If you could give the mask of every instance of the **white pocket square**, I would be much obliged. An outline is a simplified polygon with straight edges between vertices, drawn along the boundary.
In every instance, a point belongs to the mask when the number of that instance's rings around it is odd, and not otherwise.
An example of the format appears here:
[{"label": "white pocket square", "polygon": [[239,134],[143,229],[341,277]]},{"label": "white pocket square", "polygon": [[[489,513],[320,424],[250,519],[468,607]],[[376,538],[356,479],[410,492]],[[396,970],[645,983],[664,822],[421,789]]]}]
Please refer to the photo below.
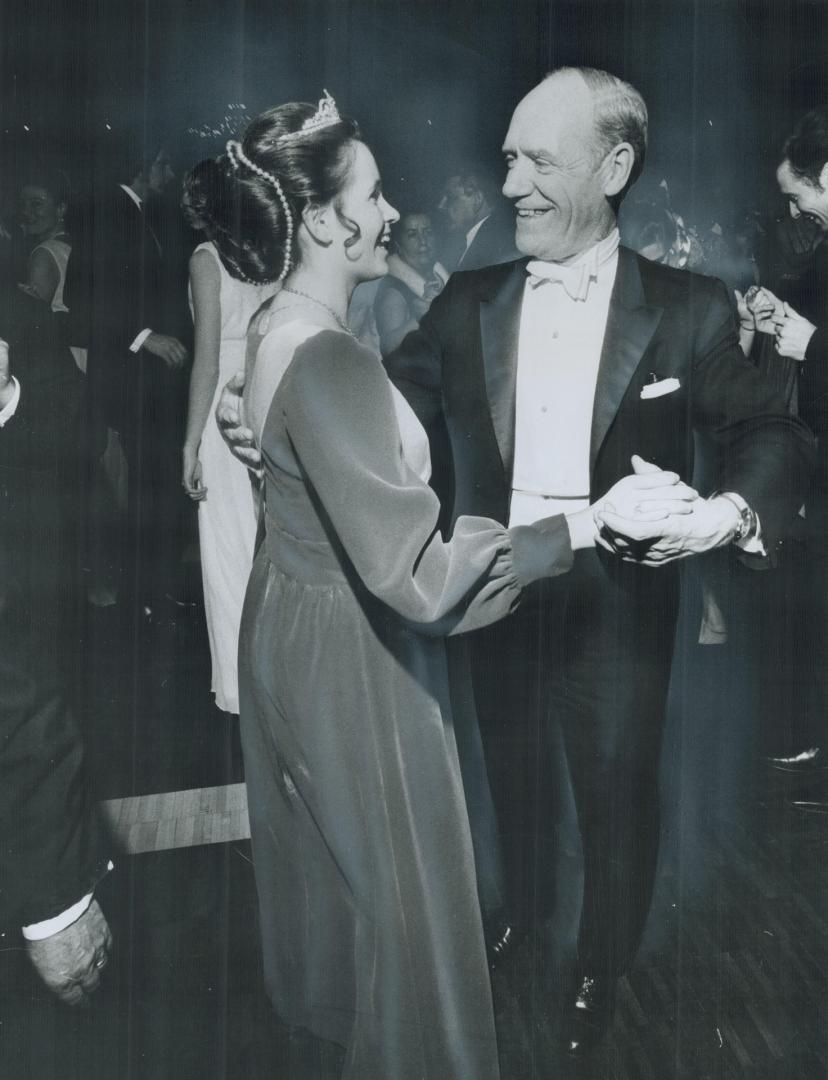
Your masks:
[{"label": "white pocket square", "polygon": [[680,388],[680,381],[676,378],[668,378],[663,380],[647,384],[642,387],[640,394],[640,399],[650,399],[659,397],[674,392]]}]

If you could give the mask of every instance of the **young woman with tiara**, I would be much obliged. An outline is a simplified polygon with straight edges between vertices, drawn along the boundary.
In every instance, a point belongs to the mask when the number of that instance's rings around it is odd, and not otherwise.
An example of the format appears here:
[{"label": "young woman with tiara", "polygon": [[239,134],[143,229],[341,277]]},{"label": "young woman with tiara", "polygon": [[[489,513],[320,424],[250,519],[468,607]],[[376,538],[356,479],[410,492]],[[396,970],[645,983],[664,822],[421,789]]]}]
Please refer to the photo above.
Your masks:
[{"label": "young woman with tiara", "polygon": [[[266,534],[254,563],[243,610],[239,658],[241,728],[267,987],[280,1018],[345,1048],[343,1076],[350,1080],[496,1080],[499,1074],[491,995],[469,826],[454,737],[452,710],[467,695],[451,693],[443,636],[481,627],[512,612],[525,584],[570,569],[571,537],[562,515],[514,530],[485,519],[461,517],[449,542],[436,529],[440,505],[428,485],[429,459],[426,434],[374,355],[355,340],[344,321],[350,293],[359,282],[385,275],[390,227],[398,215],[385,199],[372,153],[326,93],[318,108],[296,102],[270,109],[251,123],[240,142],[228,142],[220,194],[202,212],[224,265],[240,280],[281,285],[255,330],[259,343],[245,393],[246,417],[262,453]],[[591,521],[577,545],[593,542]]]}]

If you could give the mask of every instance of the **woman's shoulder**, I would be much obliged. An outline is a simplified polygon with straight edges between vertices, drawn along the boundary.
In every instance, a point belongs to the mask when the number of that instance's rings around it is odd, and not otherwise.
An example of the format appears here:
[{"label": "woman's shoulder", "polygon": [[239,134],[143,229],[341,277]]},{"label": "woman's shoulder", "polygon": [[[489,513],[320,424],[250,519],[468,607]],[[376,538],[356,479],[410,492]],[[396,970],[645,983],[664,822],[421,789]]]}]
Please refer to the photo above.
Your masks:
[{"label": "woman's shoulder", "polygon": [[68,260],[71,250],[71,246],[68,240],[56,237],[53,237],[39,243],[31,250],[29,258],[33,258],[36,254],[40,253],[40,257],[47,255],[59,263],[63,260]]},{"label": "woman's shoulder", "polygon": [[338,362],[370,362],[376,364],[380,362],[375,353],[356,339],[351,332],[323,325],[311,319],[301,316],[280,320],[281,313],[278,309],[270,312],[266,311],[259,317],[255,332],[260,335],[259,354],[264,355],[275,352],[283,353],[288,352],[305,363],[311,362],[322,366]]},{"label": "woman's shoulder", "polygon": [[296,341],[283,379],[286,407],[298,405],[304,413],[309,402],[330,403],[336,401],[345,407],[347,402],[354,402],[360,411],[369,408],[388,392],[390,386],[380,358],[375,352],[344,331],[316,325],[302,340]]},{"label": "woman's shoulder", "polygon": [[416,295],[409,285],[394,275],[388,273],[380,282],[377,292],[377,301],[381,301],[386,298],[393,296],[400,296],[407,304],[412,300],[416,299]]},{"label": "woman's shoulder", "polygon": [[207,240],[199,243],[193,250],[193,255],[199,252],[207,252],[218,261],[219,258],[217,249],[212,240]]},{"label": "woman's shoulder", "polygon": [[384,378],[379,358],[353,338],[349,333],[324,326],[307,318],[294,318],[269,327],[259,340],[246,394],[254,431],[262,432],[272,405],[277,398],[283,403],[285,412],[290,413],[297,404],[319,396],[326,396],[335,388],[334,393],[350,393],[356,385],[364,385],[367,369]]},{"label": "woman's shoulder", "polygon": [[197,245],[193,250],[190,256],[190,262],[191,266],[197,266],[199,265],[206,266],[214,263],[221,272],[224,269],[218,251],[212,241],[205,241]]}]

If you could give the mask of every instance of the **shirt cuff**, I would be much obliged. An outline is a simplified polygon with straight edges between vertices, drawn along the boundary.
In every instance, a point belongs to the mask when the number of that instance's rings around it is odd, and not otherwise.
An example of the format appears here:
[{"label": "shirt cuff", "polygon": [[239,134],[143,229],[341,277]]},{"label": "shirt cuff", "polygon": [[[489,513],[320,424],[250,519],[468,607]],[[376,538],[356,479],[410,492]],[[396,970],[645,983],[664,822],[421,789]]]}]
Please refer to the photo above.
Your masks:
[{"label": "shirt cuff", "polygon": [[[31,941],[43,940],[56,934],[65,929],[80,918],[90,906],[93,896],[93,892],[89,892],[74,904],[53,918],[22,927],[22,934],[25,939]],[[113,861],[109,860],[106,871],[111,871],[114,867]]]},{"label": "shirt cuff", "polygon": [[27,940],[34,941],[46,939],[63,930],[76,921],[88,908],[94,894],[90,892],[65,911],[54,917],[22,928],[23,937]]},{"label": "shirt cuff", "polygon": [[147,338],[152,332],[151,328],[146,328],[137,335],[130,346],[130,351],[137,353],[143,346]]},{"label": "shirt cuff", "polygon": [[8,420],[10,420],[17,410],[20,398],[20,385],[17,379],[12,376],[11,381],[14,388],[11,400],[0,411],[0,429],[4,426]]}]

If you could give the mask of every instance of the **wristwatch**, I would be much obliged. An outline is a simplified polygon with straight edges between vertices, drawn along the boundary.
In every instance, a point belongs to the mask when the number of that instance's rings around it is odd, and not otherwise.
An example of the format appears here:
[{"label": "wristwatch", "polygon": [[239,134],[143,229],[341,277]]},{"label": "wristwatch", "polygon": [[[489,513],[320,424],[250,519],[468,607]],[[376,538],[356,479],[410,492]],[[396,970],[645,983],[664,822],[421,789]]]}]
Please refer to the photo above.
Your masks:
[{"label": "wristwatch", "polygon": [[742,497],[734,493],[726,492],[716,492],[714,497],[721,497],[727,499],[739,512],[740,520],[737,530],[732,539],[733,543],[741,543],[751,539],[757,534],[758,526],[758,519],[756,514],[749,506]]}]

